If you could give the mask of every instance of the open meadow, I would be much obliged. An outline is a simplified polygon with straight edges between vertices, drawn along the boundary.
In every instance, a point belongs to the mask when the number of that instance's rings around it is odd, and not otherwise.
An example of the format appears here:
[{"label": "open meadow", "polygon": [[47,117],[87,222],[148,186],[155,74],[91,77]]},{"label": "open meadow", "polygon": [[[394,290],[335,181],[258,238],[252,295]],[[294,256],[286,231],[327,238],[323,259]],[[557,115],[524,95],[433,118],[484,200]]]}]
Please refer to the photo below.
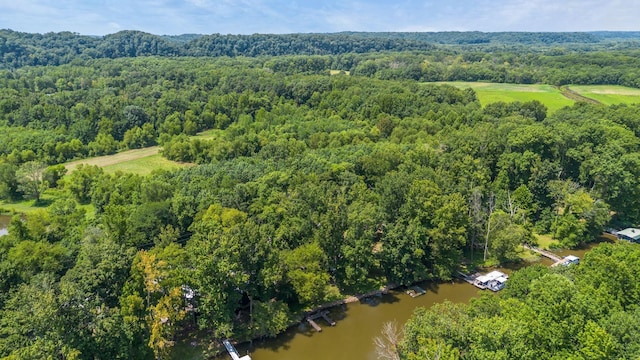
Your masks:
[{"label": "open meadow", "polygon": [[586,97],[591,98],[605,105],[624,104],[629,104],[640,103],[640,89],[614,85],[570,85],[570,89],[579,94]]},{"label": "open meadow", "polygon": [[159,153],[159,147],[156,146],[147,148],[124,151],[116,154],[84,159],[71,162],[64,164],[69,174],[80,164],[96,165],[101,167],[108,173],[114,173],[118,171],[133,173],[142,175],[146,175],[157,169],[173,169],[181,167],[188,166],[188,164],[183,164],[168,160],[162,157]]},{"label": "open meadow", "polygon": [[538,100],[547,107],[549,113],[552,113],[564,107],[573,105],[574,101],[567,98],[556,88],[551,85],[537,84],[527,85],[529,84],[513,84],[499,83],[477,82],[438,82],[438,84],[448,84],[462,89],[467,88],[471,88],[475,90],[478,99],[483,106],[497,102],[525,102],[534,100]]}]

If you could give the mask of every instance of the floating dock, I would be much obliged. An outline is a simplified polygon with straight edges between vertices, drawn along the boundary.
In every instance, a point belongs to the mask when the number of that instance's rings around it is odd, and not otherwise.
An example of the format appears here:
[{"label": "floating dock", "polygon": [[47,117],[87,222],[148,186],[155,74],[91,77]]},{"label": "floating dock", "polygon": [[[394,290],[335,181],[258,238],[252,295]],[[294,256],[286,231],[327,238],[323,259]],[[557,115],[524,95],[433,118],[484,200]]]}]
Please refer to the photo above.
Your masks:
[{"label": "floating dock", "polygon": [[307,318],[307,321],[317,332],[321,332],[322,330],[322,328],[312,319],[311,318]]},{"label": "floating dock", "polygon": [[473,285],[477,277],[481,275],[480,273],[476,273],[472,275],[468,275],[459,271],[457,273],[460,278],[465,281]]},{"label": "floating dock", "polygon": [[240,357],[239,354],[235,348],[228,339],[224,339],[226,340],[223,340],[223,344],[231,357],[234,360],[252,360],[250,356],[248,355],[247,355]]},{"label": "floating dock", "polygon": [[405,292],[413,298],[426,294],[426,291],[418,286],[414,286],[409,289]]},{"label": "floating dock", "polygon": [[508,278],[508,275],[499,271],[493,271],[487,274],[476,273],[472,275],[468,275],[458,271],[459,277],[470,284],[475,286],[480,289],[489,289],[493,291],[498,291],[504,288],[505,285]]},{"label": "floating dock", "polygon": [[473,285],[481,289],[489,289],[493,291],[498,291],[504,288],[506,282],[508,278],[508,275],[499,271],[495,270],[483,275],[476,277]]},{"label": "floating dock", "polygon": [[553,267],[561,265],[566,266],[572,265],[579,264],[579,257],[573,255],[569,255],[565,257],[560,261],[556,262],[557,263],[552,264],[552,268]]},{"label": "floating dock", "polygon": [[311,315],[306,318],[307,322],[318,332],[322,332],[322,328],[313,320],[315,320],[322,317],[330,326],[335,326],[336,322],[334,321],[328,316],[329,312],[327,311],[323,311],[318,313]]}]

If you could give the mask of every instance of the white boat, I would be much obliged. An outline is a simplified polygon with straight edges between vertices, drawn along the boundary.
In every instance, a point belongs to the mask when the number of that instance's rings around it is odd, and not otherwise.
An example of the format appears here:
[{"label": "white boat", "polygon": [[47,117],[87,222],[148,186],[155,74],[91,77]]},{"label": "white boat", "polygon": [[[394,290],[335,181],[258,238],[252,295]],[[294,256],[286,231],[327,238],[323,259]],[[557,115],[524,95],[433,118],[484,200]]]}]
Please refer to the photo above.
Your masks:
[{"label": "white boat", "polygon": [[493,271],[487,274],[479,276],[474,280],[473,285],[481,289],[489,289],[493,291],[498,291],[502,289],[505,285],[508,278],[508,275],[499,271]]},{"label": "white boat", "polygon": [[563,261],[563,265],[567,266],[577,264],[579,264],[580,260],[579,257],[573,255],[569,255],[569,256],[564,257]]}]

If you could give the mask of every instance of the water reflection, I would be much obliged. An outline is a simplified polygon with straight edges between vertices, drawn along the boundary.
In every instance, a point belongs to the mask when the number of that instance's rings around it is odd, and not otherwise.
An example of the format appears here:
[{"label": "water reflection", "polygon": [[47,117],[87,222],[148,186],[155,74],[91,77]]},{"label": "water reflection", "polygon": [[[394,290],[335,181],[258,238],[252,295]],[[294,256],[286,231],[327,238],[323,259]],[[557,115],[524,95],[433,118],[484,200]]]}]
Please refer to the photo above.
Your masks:
[{"label": "water reflection", "polygon": [[8,234],[8,227],[10,223],[11,217],[9,216],[4,215],[0,215],[0,236],[2,236]]},{"label": "water reflection", "polygon": [[[322,332],[318,333],[306,323],[300,324],[274,339],[255,343],[251,353],[252,358],[256,360],[266,360],[307,359],[311,360],[322,359],[350,360],[357,359],[376,359],[373,338],[378,335],[383,324],[389,321],[396,321],[399,327],[407,321],[417,306],[429,307],[436,303],[448,300],[454,302],[467,302],[473,297],[477,295],[479,290],[465,282],[456,282],[440,284],[429,282],[418,284],[428,292],[421,296],[413,298],[401,291],[393,291],[388,294],[364,299],[360,302],[341,306],[331,310],[330,317],[337,323],[335,327],[331,327],[320,319],[316,322],[322,327]],[[239,351],[243,354],[249,350],[247,345],[239,347]]]}]

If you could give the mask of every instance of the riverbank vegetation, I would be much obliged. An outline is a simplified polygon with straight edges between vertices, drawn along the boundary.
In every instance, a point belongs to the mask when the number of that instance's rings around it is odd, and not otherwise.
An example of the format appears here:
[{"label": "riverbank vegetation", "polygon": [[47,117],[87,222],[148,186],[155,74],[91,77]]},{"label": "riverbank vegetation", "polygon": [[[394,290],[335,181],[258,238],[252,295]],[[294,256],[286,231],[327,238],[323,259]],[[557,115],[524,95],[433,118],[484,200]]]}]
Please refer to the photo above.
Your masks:
[{"label": "riverbank vegetation", "polygon": [[637,304],[640,296],[640,283],[638,279],[640,248],[636,244],[602,244],[586,255],[579,266],[549,268],[541,266],[532,266],[516,272],[509,280],[505,289],[497,296],[484,296],[472,300],[469,305],[447,303],[439,304],[429,309],[419,308],[404,328],[404,338],[387,336],[398,344],[399,353],[389,355],[398,359],[557,359],[561,358],[584,359],[634,359],[640,357],[640,315]]},{"label": "riverbank vegetation", "polygon": [[[177,337],[198,330],[216,338],[248,339],[278,335],[299,315],[322,304],[389,283],[408,284],[421,280],[450,281],[466,253],[481,254],[484,263],[518,261],[521,242],[535,243],[534,233],[548,234],[564,248],[594,240],[607,224],[638,224],[640,216],[636,200],[640,194],[639,105],[577,104],[550,112],[539,100],[480,104],[474,89],[425,83],[421,81],[487,80],[500,73],[499,81],[595,84],[601,83],[637,86],[635,74],[626,71],[637,64],[631,48],[607,53],[595,48],[578,57],[571,51],[526,53],[515,46],[508,54],[447,47],[430,51],[334,54],[321,56],[235,57],[143,57],[110,59],[79,56],[63,66],[19,66],[0,72],[0,199],[13,202],[28,200],[41,204],[52,190],[56,195],[48,205],[12,220],[8,235],[0,238],[0,357],[131,358],[167,358]],[[163,165],[173,161],[191,166],[146,171],[151,161],[141,160],[144,171],[114,171],[86,163],[66,172],[67,161],[160,145]],[[576,68],[589,69],[588,63],[600,66],[590,79],[577,77]]]}]

